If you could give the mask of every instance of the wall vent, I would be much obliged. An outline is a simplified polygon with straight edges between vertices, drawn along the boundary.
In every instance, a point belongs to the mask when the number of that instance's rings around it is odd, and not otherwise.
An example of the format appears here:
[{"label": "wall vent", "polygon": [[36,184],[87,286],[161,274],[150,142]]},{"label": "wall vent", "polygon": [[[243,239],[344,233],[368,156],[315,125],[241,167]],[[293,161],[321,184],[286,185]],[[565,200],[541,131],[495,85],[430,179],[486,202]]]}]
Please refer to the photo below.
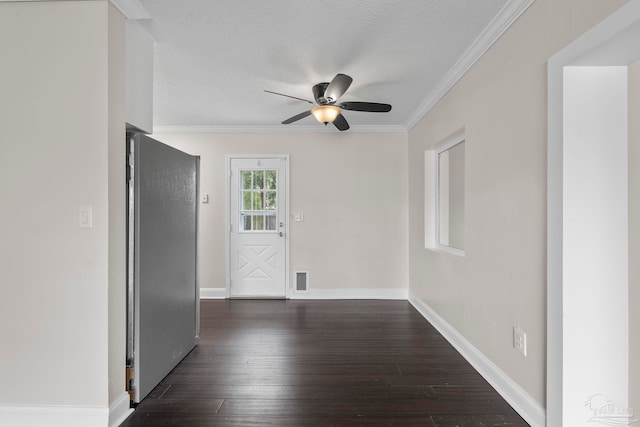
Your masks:
[{"label": "wall vent", "polygon": [[309,273],[306,271],[295,271],[295,292],[300,293],[309,293],[309,283],[308,279]]}]

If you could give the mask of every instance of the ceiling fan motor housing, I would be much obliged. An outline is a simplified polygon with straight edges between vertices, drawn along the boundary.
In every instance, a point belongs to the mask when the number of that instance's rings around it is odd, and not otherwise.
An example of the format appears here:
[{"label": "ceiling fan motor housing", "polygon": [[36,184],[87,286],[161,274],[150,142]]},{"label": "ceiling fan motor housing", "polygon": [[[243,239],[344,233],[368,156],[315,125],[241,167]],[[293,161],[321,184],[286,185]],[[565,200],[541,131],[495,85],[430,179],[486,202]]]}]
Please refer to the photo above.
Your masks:
[{"label": "ceiling fan motor housing", "polygon": [[322,105],[333,104],[337,100],[327,100],[324,96],[327,88],[329,84],[327,81],[323,83],[319,83],[313,86],[312,90],[313,92],[314,98],[317,104]]}]

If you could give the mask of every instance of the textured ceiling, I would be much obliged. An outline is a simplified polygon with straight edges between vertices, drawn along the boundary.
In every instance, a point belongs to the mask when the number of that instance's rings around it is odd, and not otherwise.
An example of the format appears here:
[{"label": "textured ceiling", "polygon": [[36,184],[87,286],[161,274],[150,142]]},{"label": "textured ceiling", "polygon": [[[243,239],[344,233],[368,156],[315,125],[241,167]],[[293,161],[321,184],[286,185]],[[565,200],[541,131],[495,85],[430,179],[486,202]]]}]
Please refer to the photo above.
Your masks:
[{"label": "textured ceiling", "polygon": [[263,92],[269,90],[312,100],[311,87],[316,83],[330,81],[338,72],[353,76],[354,82],[340,101],[367,101],[389,103],[394,107],[390,113],[343,112],[353,129],[406,130],[420,113],[421,107],[459,60],[509,2],[505,0],[271,0],[187,0],[137,0],[152,19],[139,21],[155,39],[154,92],[154,128],[251,130],[300,131],[323,128],[312,116],[290,125],[280,125],[282,120],[308,109],[309,104]]}]

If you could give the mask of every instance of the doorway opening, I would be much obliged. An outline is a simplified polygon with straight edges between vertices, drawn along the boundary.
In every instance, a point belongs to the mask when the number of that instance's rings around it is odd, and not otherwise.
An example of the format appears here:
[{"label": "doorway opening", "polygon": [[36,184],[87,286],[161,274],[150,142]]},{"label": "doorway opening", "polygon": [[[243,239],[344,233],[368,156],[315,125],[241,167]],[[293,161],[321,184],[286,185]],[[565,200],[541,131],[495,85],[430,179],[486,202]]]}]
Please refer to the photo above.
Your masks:
[{"label": "doorway opening", "polygon": [[227,277],[226,293],[228,298],[287,298],[289,294],[288,278],[289,260],[288,194],[289,180],[289,155],[276,155],[228,156],[228,204]]},{"label": "doorway opening", "polygon": [[606,422],[607,414],[599,411],[601,403],[616,408],[617,414],[608,414],[619,421],[625,415],[618,410],[629,410],[633,386],[630,381],[629,262],[629,211],[628,66],[640,58],[640,2],[633,0],[548,60],[548,165],[547,272],[547,426],[584,425],[591,421]]}]

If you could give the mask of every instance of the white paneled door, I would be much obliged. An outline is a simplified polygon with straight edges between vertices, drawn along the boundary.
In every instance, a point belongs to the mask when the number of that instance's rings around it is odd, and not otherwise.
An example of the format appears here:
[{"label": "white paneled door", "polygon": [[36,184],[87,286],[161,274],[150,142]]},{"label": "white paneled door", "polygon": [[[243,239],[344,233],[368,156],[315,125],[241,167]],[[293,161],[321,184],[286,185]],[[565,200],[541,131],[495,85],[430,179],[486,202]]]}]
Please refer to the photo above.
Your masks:
[{"label": "white paneled door", "polygon": [[230,158],[230,207],[229,226],[230,234],[229,245],[230,272],[229,297],[286,298],[287,261],[287,209],[287,156],[263,158]]}]

